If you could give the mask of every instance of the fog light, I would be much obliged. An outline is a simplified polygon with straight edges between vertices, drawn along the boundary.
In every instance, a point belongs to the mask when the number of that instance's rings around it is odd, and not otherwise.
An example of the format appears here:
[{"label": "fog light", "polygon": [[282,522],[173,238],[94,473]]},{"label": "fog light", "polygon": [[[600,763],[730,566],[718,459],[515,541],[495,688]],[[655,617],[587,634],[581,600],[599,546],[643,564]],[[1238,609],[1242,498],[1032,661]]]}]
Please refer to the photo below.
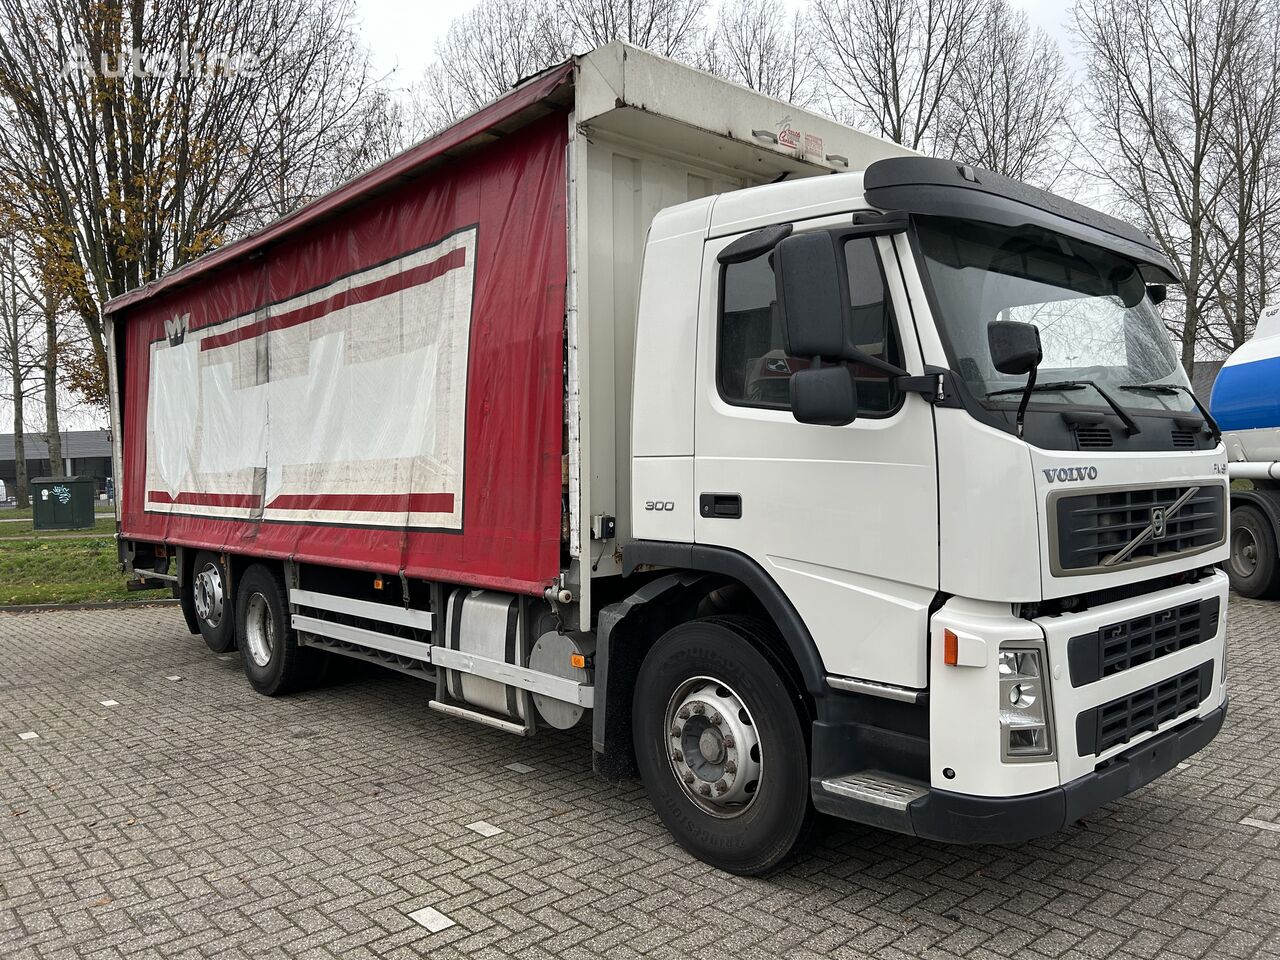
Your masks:
[{"label": "fog light", "polygon": [[1052,719],[1048,706],[1049,702],[1047,680],[1044,673],[1044,658],[1042,649],[1035,647],[1002,648],[999,657],[1000,718],[1003,758],[1007,760],[1040,759],[1053,756]]}]

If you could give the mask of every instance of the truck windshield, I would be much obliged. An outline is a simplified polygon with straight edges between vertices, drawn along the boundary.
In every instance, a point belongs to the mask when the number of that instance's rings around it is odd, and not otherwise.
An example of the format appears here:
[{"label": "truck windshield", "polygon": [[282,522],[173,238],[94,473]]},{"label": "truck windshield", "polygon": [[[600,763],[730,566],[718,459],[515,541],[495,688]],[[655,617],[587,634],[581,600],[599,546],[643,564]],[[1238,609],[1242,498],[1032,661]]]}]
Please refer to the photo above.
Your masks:
[{"label": "truck windshield", "polygon": [[[1146,285],[1133,262],[1104,249],[1035,227],[1006,228],[956,219],[924,217],[916,219],[926,268],[935,290],[940,323],[953,352],[954,362],[972,394],[987,406],[1017,404],[1019,397],[1009,389],[1024,385],[1026,377],[1002,375],[993,368],[988,348],[987,323],[997,319],[1032,323],[1040,330],[1043,355],[1037,378],[1045,387],[1037,391],[1031,402],[1106,407],[1104,400],[1095,389],[1073,389],[1063,382],[1089,380],[1101,386],[1128,410],[1194,411],[1194,400],[1182,390],[1189,385],[1159,314],[1146,295]],[[1164,385],[1149,389],[1132,389],[1144,385]],[[1051,389],[1052,383],[1062,383],[1063,390]]]}]

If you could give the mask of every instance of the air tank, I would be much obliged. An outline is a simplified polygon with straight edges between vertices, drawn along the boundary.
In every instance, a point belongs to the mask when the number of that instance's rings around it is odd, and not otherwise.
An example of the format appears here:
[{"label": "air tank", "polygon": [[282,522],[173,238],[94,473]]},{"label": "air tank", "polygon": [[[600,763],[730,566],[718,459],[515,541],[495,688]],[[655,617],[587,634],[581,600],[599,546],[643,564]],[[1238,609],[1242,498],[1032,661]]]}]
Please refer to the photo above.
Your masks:
[{"label": "air tank", "polygon": [[1231,477],[1280,480],[1280,304],[1273,304],[1263,311],[1253,336],[1227,359],[1217,377],[1211,395],[1210,410],[1223,432],[1229,458]]}]

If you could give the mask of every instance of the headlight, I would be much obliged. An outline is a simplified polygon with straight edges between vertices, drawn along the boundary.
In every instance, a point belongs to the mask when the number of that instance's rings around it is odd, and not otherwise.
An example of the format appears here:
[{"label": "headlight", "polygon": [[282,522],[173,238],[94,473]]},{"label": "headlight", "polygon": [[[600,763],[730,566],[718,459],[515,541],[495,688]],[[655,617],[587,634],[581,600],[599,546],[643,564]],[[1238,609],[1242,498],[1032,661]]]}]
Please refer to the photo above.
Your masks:
[{"label": "headlight", "polygon": [[1052,716],[1049,707],[1049,687],[1045,676],[1043,650],[1037,647],[1011,647],[1001,649],[999,656],[999,680],[1000,718],[1003,756],[1005,760],[1039,759],[1053,756]]}]

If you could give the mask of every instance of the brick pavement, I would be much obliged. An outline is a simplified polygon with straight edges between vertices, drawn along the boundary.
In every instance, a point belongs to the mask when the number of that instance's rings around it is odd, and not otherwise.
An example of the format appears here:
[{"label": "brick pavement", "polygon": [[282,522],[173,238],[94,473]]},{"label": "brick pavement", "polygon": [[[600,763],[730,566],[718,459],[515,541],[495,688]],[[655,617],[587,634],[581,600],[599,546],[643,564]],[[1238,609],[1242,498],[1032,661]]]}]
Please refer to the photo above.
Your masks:
[{"label": "brick pavement", "polygon": [[[0,615],[0,958],[245,957],[708,957],[744,956],[1023,957],[1280,957],[1280,832],[1242,823],[1280,824],[1280,669],[1275,656],[1280,604],[1231,603],[1230,717],[1218,739],[1187,766],[1056,836],[1019,847],[953,847],[825,821],[804,860],[768,880],[732,878],[691,859],[667,837],[638,784],[611,786],[592,776],[586,730],[524,740],[427,711],[429,684],[345,663],[339,683],[294,698],[270,701],[251,692],[234,658],[218,659],[185,631],[176,608]],[[425,908],[424,923],[453,922],[434,933],[408,917]],[[480,820],[504,831],[488,838],[469,828]]]}]

